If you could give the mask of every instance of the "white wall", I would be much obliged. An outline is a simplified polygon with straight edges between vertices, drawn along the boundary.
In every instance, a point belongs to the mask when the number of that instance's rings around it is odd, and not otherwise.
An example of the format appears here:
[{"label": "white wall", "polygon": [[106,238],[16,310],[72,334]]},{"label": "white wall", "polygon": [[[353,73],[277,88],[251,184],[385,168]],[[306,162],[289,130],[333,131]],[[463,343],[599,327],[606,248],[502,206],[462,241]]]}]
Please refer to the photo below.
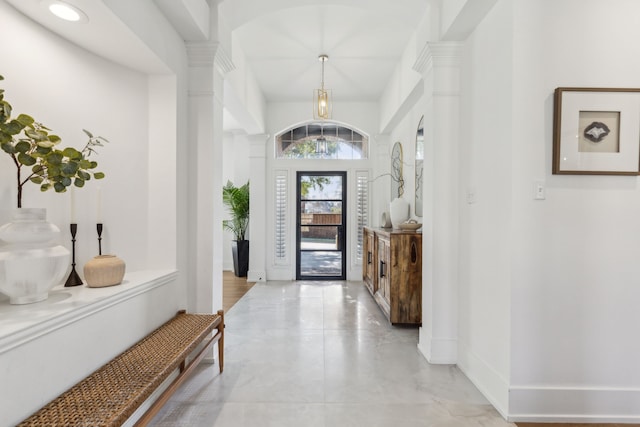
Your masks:
[{"label": "white wall", "polygon": [[409,40],[400,60],[393,73],[379,101],[380,111],[380,132],[387,132],[396,126],[399,120],[405,116],[421,94],[422,87],[420,74],[413,69],[418,51],[416,44],[416,37],[414,36]]},{"label": "white wall", "polygon": [[458,355],[458,365],[477,385],[502,414],[506,414],[508,409],[510,319],[511,254],[513,242],[511,238],[512,120],[512,45],[511,2],[500,2],[490,13],[467,41],[463,50],[461,67],[459,183],[458,197],[460,209]]},{"label": "white wall", "polygon": [[237,122],[241,124],[243,129],[250,134],[254,134],[264,132],[265,124],[265,118],[266,102],[263,94],[252,71],[248,66],[245,55],[238,43],[233,44],[232,60],[235,68],[225,78],[226,87],[225,90],[225,107],[234,117]]},{"label": "white wall", "polygon": [[[640,30],[631,23],[640,10],[636,2],[620,0],[615,2],[566,0],[558,1],[499,1],[467,40],[464,48],[461,83],[462,127],[460,163],[461,238],[460,271],[459,365],[500,411],[514,420],[638,422],[640,371],[637,367],[640,345],[634,338],[640,319],[636,306],[640,293],[636,284],[640,266],[637,262],[640,202],[637,177],[551,175],[553,92],[559,86],[612,87],[636,87],[640,61],[633,52]],[[533,186],[538,179],[546,183],[546,200],[535,201]],[[605,52],[602,60],[593,60]]]},{"label": "white wall", "polygon": [[[512,153],[513,269],[512,274],[511,415],[516,418],[611,420],[640,422],[640,367],[640,342],[637,337],[640,314],[636,304],[640,299],[640,264],[637,259],[640,249],[640,193],[638,177],[551,175],[553,92],[559,86],[598,87],[639,87],[640,63],[637,41],[640,37],[637,17],[640,13],[640,4],[633,0],[536,0],[514,1],[514,71]],[[546,181],[546,201],[533,201],[532,184],[537,178]]]},{"label": "white wall", "polygon": [[[2,43],[0,47],[3,63],[5,98],[14,106],[14,116],[24,111],[43,123],[64,139],[60,146],[72,145],[80,150],[86,142],[83,127],[111,141],[94,157],[107,178],[100,181],[91,180],[85,187],[76,191],[77,220],[78,224],[77,261],[80,273],[85,262],[97,253],[97,187],[102,189],[102,214],[105,230],[103,236],[103,253],[115,253],[126,261],[129,271],[145,269],[148,265],[147,252],[148,231],[146,225],[149,210],[147,205],[149,132],[148,121],[148,83],[147,76],[107,61],[67,42],[26,18],[4,3],[0,1],[0,14],[3,23],[0,27],[0,35],[6,40],[20,40],[20,43]],[[41,193],[36,185],[26,185],[23,197],[23,207],[47,207],[49,220],[59,226],[62,231],[62,244],[70,248],[70,191],[60,195],[54,192]],[[4,210],[15,207],[14,166],[9,156],[2,152],[0,156],[0,207]]]},{"label": "white wall", "polygon": [[[176,229],[185,226],[184,218],[177,208],[178,189],[185,185],[183,159],[177,160],[187,149],[177,153],[176,141],[185,139],[186,127],[184,60],[180,51],[172,50],[168,41],[174,34],[166,26],[162,32],[166,58],[179,75],[149,76],[101,58],[55,35],[0,1],[0,36],[6,40],[19,40],[19,43],[1,43],[0,50],[3,61],[1,73],[7,79],[1,83],[16,115],[21,112],[30,114],[62,136],[62,146],[84,147],[83,127],[110,140],[95,158],[106,175],[105,180],[88,182],[85,187],[76,191],[76,214],[78,225],[77,268],[81,276],[84,263],[96,254],[97,186],[101,187],[103,221],[105,226],[103,252],[117,254],[127,262],[127,278],[134,271],[161,268],[173,275],[179,258],[185,259],[184,251],[177,250],[186,246],[182,236],[179,243]],[[98,314],[72,322],[73,331],[46,335],[36,344],[29,343],[30,354],[42,356],[57,345],[54,356],[63,358],[74,345],[65,347],[58,338],[87,335],[96,339],[120,331],[115,340],[102,340],[97,348],[85,345],[81,363],[70,363],[61,370],[47,369],[53,360],[46,361],[34,371],[31,361],[18,356],[11,362],[12,372],[2,374],[2,384],[21,379],[19,373],[42,371],[40,377],[25,375],[48,385],[3,414],[10,426],[65,389],[69,383],[85,376],[118,352],[132,344],[186,305],[186,272],[181,272],[179,280],[173,280],[160,292],[147,293],[116,303]],[[62,229],[61,243],[69,248],[70,194],[41,193],[36,186],[29,186],[23,198],[26,207],[46,207],[50,220]],[[8,210],[15,206],[14,166],[9,156],[0,152],[0,224],[7,220]],[[158,29],[164,23],[146,14],[146,25]],[[96,325],[115,325],[115,329],[96,333]],[[142,271],[143,285],[156,276]],[[37,311],[43,309],[34,304],[24,308]],[[124,333],[121,328],[133,325]],[[132,275],[129,285],[136,284]],[[57,378],[64,371],[64,379]]]}]

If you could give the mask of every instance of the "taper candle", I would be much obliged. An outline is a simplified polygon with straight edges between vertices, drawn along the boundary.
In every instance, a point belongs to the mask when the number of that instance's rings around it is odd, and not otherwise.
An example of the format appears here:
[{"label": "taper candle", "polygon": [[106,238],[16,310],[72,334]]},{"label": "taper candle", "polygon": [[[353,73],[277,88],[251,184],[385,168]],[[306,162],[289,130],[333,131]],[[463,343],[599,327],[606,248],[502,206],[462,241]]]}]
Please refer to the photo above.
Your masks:
[{"label": "taper candle", "polygon": [[76,205],[75,194],[75,190],[74,186],[71,187],[70,196],[70,223],[75,224],[73,223],[77,223],[76,218]]},{"label": "taper candle", "polygon": [[101,187],[97,187],[97,223],[102,223],[102,192]]}]

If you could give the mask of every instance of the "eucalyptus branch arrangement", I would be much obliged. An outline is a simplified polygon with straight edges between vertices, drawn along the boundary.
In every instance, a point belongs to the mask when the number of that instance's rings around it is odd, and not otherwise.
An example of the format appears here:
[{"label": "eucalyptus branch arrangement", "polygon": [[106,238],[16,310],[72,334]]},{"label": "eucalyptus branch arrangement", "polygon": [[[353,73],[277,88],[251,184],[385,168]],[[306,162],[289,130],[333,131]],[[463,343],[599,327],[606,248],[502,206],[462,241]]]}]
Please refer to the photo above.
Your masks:
[{"label": "eucalyptus branch arrangement", "polygon": [[[98,163],[87,158],[95,152],[95,148],[100,147],[108,141],[103,137],[97,136],[86,130],[82,129],[89,139],[84,148],[80,152],[73,147],[57,148],[62,138],[52,133],[50,129],[37,122],[30,115],[20,114],[15,119],[11,117],[12,107],[4,98],[4,90],[0,87],[0,148],[11,157],[16,167],[17,199],[17,207],[22,208],[23,187],[30,182],[39,186],[42,192],[52,189],[58,193],[66,192],[67,187],[73,185],[81,189],[90,178],[103,179],[105,173],[94,171]],[[0,81],[5,79],[0,75]]]},{"label": "eucalyptus branch arrangement", "polygon": [[366,182],[372,183],[383,177],[390,177],[392,181],[398,183],[398,197],[402,197],[404,193],[404,187],[405,183],[401,173],[394,167],[393,172],[380,174]]}]

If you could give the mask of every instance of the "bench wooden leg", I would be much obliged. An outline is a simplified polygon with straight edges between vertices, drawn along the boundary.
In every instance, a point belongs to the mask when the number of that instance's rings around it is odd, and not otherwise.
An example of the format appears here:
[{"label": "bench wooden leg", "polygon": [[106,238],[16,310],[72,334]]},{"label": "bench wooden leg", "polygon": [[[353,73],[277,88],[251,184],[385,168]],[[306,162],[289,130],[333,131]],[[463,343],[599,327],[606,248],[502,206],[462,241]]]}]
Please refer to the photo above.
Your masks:
[{"label": "bench wooden leg", "polygon": [[218,342],[219,364],[219,370],[221,374],[223,372],[224,364],[224,351],[223,353],[224,345],[224,330],[225,326],[224,321],[224,310],[218,310],[217,313],[222,319],[217,328],[220,338]]}]

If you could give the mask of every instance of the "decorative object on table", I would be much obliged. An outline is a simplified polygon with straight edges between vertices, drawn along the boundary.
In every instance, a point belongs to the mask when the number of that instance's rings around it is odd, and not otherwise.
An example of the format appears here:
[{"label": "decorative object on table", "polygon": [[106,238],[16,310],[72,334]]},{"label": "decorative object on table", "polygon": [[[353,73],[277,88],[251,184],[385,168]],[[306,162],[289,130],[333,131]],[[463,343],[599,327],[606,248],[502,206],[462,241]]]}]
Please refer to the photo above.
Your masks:
[{"label": "decorative object on table", "polygon": [[566,88],[560,87],[555,90],[554,105],[553,163],[552,174],[631,175],[639,175],[640,169],[640,89],[606,88]]},{"label": "decorative object on table", "polygon": [[419,122],[416,134],[415,161],[415,203],[414,210],[417,217],[423,217],[423,184],[424,162],[424,116],[422,116]]},{"label": "decorative object on table", "polygon": [[102,255],[102,249],[101,244],[103,228],[103,224],[102,223],[98,223],[96,229],[97,227],[98,243],[98,255]]},{"label": "decorative object on table", "polygon": [[250,192],[250,187],[249,182],[237,188],[230,180],[223,188],[223,203],[231,215],[231,219],[223,220],[223,227],[233,233],[235,238],[232,244],[232,250],[234,266],[234,272],[237,277],[243,277],[247,275],[249,263],[249,241],[245,239],[246,232],[249,222],[250,208],[249,210]]},{"label": "decorative object on table", "polygon": [[384,228],[390,228],[393,226],[392,225],[389,212],[383,212],[381,218],[381,227]]},{"label": "decorative object on table", "polygon": [[412,219],[399,224],[399,228],[403,230],[406,230],[415,231],[422,227],[422,224],[417,222],[417,221]]},{"label": "decorative object on table", "polygon": [[104,287],[116,285],[122,283],[126,268],[125,261],[114,255],[111,254],[107,255],[99,255],[88,261],[84,266],[84,276],[88,287]]},{"label": "decorative object on table", "polygon": [[23,208],[13,210],[12,221],[0,227],[0,239],[8,243],[0,249],[0,291],[8,296],[10,304],[22,304],[33,303],[44,300],[48,297],[49,290],[63,281],[70,259],[70,252],[64,247],[55,243],[61,233],[58,227],[46,221],[46,209]]},{"label": "decorative object on table", "polygon": [[64,287],[70,287],[82,285],[83,283],[81,279],[75,269],[76,263],[75,248],[77,229],[77,223],[70,223],[70,231],[72,238],[72,256],[71,271],[65,283]]},{"label": "decorative object on table", "polygon": [[390,203],[390,218],[393,228],[398,228],[399,224],[405,221],[409,218],[409,203],[403,198],[404,190],[403,167],[403,152],[401,142],[396,142],[393,147],[391,157],[391,176],[392,180],[391,185],[393,199]]},{"label": "decorative object on table", "polygon": [[409,204],[403,197],[399,197],[391,201],[390,206],[390,218],[393,228],[396,229],[404,222],[409,218]]}]

